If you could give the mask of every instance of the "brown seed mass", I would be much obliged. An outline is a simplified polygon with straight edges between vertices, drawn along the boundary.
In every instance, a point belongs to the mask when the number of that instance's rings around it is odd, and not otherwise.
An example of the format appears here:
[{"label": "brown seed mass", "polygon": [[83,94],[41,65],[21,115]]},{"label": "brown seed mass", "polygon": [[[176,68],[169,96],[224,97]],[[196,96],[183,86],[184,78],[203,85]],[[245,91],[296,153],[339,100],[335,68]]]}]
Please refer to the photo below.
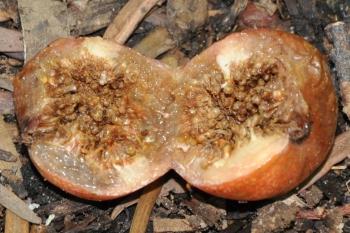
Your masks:
[{"label": "brown seed mass", "polygon": [[[82,156],[93,156],[95,160],[104,161],[105,166],[110,167],[111,163],[116,164],[120,163],[127,158],[136,154],[136,151],[142,149],[141,141],[147,136],[147,130],[140,128],[143,113],[130,105],[128,98],[126,94],[133,87],[134,81],[132,75],[128,75],[122,65],[115,68],[111,67],[104,59],[89,58],[87,59],[72,59],[54,60],[50,61],[42,72],[37,75],[44,81],[45,89],[50,100],[41,118],[40,126],[31,136],[38,140],[50,141],[58,138],[66,142],[70,141],[73,135],[72,129],[76,130],[73,134],[81,134],[79,153]],[[119,154],[111,153],[111,150],[115,150],[120,149]],[[49,77],[44,71],[49,68],[51,71]]]},{"label": "brown seed mass", "polygon": [[[308,132],[309,128],[307,106],[301,96],[294,93],[300,92],[295,88],[295,84],[287,78],[283,71],[283,68],[277,60],[271,59],[252,58],[240,64],[232,64],[230,68],[231,72],[230,77],[224,77],[223,73],[217,70],[203,76],[204,81],[201,87],[195,87],[190,86],[186,89],[187,103],[185,107],[187,127],[183,127],[186,140],[192,141],[192,144],[200,144],[211,150],[221,149],[225,153],[216,153],[219,157],[229,155],[231,150],[239,143],[249,142],[253,134],[258,135],[263,135],[275,133],[288,133],[292,139],[298,140],[303,138]],[[292,105],[296,103],[299,105],[305,105],[300,108],[306,111],[299,111]],[[215,161],[220,158],[212,158],[210,163]]]}]

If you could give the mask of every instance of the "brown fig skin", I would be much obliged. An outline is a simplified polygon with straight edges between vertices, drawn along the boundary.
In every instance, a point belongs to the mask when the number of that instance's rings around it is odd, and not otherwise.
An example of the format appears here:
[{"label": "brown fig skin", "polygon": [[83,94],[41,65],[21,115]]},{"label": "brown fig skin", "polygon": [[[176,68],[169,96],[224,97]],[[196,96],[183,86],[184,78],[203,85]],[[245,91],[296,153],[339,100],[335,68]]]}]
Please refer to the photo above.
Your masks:
[{"label": "brown fig skin", "polygon": [[[200,80],[203,75],[205,67],[209,67],[217,63],[216,59],[219,54],[229,53],[229,47],[234,46],[238,57],[242,51],[253,54],[257,51],[264,54],[269,49],[271,54],[281,60],[292,78],[296,78],[298,86],[309,108],[309,134],[301,140],[296,142],[290,139],[288,145],[277,154],[271,155],[271,159],[247,174],[223,181],[218,177],[216,182],[208,182],[195,171],[184,162],[185,158],[191,153],[201,157],[200,149],[188,150],[187,154],[181,150],[176,150],[172,167],[192,185],[206,192],[220,197],[237,200],[260,200],[275,197],[287,193],[305,181],[325,160],[333,144],[336,126],[337,114],[337,101],[329,70],[324,56],[315,48],[302,38],[285,32],[266,29],[257,30],[248,30],[230,35],[223,40],[213,45],[189,63],[184,69],[184,73],[188,74],[189,78]],[[235,170],[226,170],[227,173],[235,173]],[[252,154],[252,164],[254,159]]]}]

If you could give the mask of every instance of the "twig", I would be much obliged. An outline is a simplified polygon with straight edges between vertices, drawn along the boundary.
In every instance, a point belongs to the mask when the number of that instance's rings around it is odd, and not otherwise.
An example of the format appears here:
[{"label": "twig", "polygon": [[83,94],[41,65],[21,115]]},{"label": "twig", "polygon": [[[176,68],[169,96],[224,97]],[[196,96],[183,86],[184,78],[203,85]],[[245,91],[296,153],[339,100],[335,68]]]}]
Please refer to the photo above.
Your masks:
[{"label": "twig", "polygon": [[297,213],[296,217],[300,219],[301,219],[320,220],[325,218],[328,214],[329,212],[333,211],[337,211],[343,216],[349,216],[350,214],[350,204],[345,204],[345,205],[338,207],[333,208],[335,209],[330,209],[318,208],[311,210],[306,210],[300,209]]},{"label": "twig", "polygon": [[2,185],[0,183],[0,204],[2,205],[23,219],[36,224],[40,224],[41,222],[41,218],[36,215],[23,201],[12,192]]},{"label": "twig", "polygon": [[333,166],[338,163],[345,159],[345,158],[350,156],[350,131],[347,131],[343,133],[336,137],[332,150],[327,160],[322,166],[321,168],[313,177],[300,191],[304,190],[309,187],[316,182],[332,169]]},{"label": "twig", "polygon": [[139,23],[145,16],[160,0],[130,0],[120,11],[113,21],[108,27],[104,35],[104,38],[109,39],[121,44],[124,44],[129,37],[135,29]]},{"label": "twig", "polygon": [[164,180],[160,179],[145,187],[142,194],[139,199],[139,201],[134,214],[130,230],[130,233],[144,233],[146,230],[151,212],[153,208],[155,202],[159,195],[161,191]]}]

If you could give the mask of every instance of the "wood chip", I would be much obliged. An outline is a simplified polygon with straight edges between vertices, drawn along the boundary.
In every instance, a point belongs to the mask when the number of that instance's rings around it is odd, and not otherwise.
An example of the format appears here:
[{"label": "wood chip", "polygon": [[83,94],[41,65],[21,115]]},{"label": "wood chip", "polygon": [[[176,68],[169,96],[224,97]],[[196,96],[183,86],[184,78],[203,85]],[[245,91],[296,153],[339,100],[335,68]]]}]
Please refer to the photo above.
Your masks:
[{"label": "wood chip", "polygon": [[297,195],[294,194],[290,196],[283,200],[281,201],[285,204],[291,206],[289,205],[294,205],[302,208],[307,207],[307,205],[302,199],[297,196]]},{"label": "wood chip", "polygon": [[12,58],[13,58],[23,61],[24,59],[24,52],[5,52],[7,53],[3,53],[6,55]]},{"label": "wood chip", "polygon": [[17,159],[11,152],[0,149],[0,160],[8,162],[13,162],[17,161]]},{"label": "wood chip", "polygon": [[104,35],[104,38],[109,39],[121,44],[124,44],[129,37],[135,29],[139,23],[145,16],[160,0],[130,0],[120,11],[113,21],[108,27]]},{"label": "wood chip", "polygon": [[135,46],[133,48],[142,54],[148,57],[155,58],[167,51],[175,47],[176,45],[166,28],[161,27],[157,27],[151,32]]},{"label": "wood chip", "polygon": [[260,0],[255,4],[258,6],[265,9],[268,13],[270,16],[275,15],[273,14],[277,11],[278,7],[276,3],[275,3],[271,0]]},{"label": "wood chip", "polygon": [[86,35],[97,31],[108,26],[108,24],[112,21],[114,16],[121,8],[124,1],[108,0],[88,0],[90,1],[82,0],[71,0],[68,6],[68,13],[70,29],[73,35]]},{"label": "wood chip", "polygon": [[184,184],[180,184],[178,181],[173,178],[171,178],[164,184],[161,190],[160,197],[168,196],[170,192],[177,193],[185,193],[186,191],[184,187]]},{"label": "wood chip", "polygon": [[350,131],[347,131],[337,136],[335,140],[334,145],[330,154],[327,160],[312,178],[302,187],[300,191],[302,191],[306,189],[312,185],[316,182],[331,170],[333,166],[348,157],[350,157]]},{"label": "wood chip", "polygon": [[18,21],[17,1],[13,0],[1,0],[0,3],[0,22],[4,22],[9,20],[13,20],[16,24]]},{"label": "wood chip", "polygon": [[254,233],[280,232],[285,232],[285,229],[289,228],[289,227],[295,220],[296,214],[299,209],[296,205],[288,205],[280,201],[277,201],[272,203],[262,207],[262,208],[258,209],[256,218],[253,220],[251,232]]},{"label": "wood chip", "polygon": [[3,119],[1,117],[0,119],[0,149],[4,150],[9,152],[17,158],[17,162],[11,162],[1,161],[0,159],[0,171],[8,170],[13,171],[17,180],[21,180],[22,178],[21,171],[20,173],[21,163],[19,157],[19,155],[12,140],[13,136],[17,136],[18,132],[17,128],[15,124],[11,124],[5,123]]},{"label": "wood chip", "polygon": [[[5,233],[28,233],[29,231],[29,222],[19,217],[11,211],[8,209],[6,210],[5,225]],[[1,187],[0,189],[1,191]]]},{"label": "wood chip", "polygon": [[[11,93],[7,91],[4,91],[0,90],[0,115],[7,114],[14,114],[14,109],[13,98]],[[2,87],[2,83],[1,82],[3,79],[0,79],[0,83],[0,87]]]},{"label": "wood chip", "polygon": [[23,28],[24,47],[25,49],[25,59],[26,61],[32,57],[40,50],[47,46],[51,42],[56,39],[61,37],[65,37],[69,36],[70,30],[68,24],[67,6],[65,1],[49,0],[18,0],[18,6],[20,14],[22,28]]},{"label": "wood chip", "polygon": [[[200,230],[206,227],[205,223],[199,222],[199,226],[193,226],[190,220],[186,219],[180,219],[164,218],[160,218],[158,217],[153,219],[153,228],[154,232],[158,233],[165,232],[192,232],[198,230]],[[203,227],[200,226],[202,225]]]},{"label": "wood chip", "polygon": [[213,17],[218,18],[217,23],[215,23],[214,28],[219,34],[218,39],[222,37],[224,33],[231,32],[234,26],[235,26],[235,22],[238,16],[246,7],[248,3],[248,0],[235,0],[234,2],[229,9],[225,9],[224,13],[215,16]]},{"label": "wood chip", "polygon": [[167,18],[166,14],[164,10],[164,8],[157,8],[153,10],[152,11],[144,20],[146,22],[150,23],[154,26],[166,27],[167,25]]},{"label": "wood chip", "polygon": [[16,30],[7,29],[7,28],[0,27],[0,52],[19,52],[23,51],[23,44],[22,37],[22,33]]},{"label": "wood chip", "polygon": [[217,230],[218,229],[223,230],[226,226],[227,228],[227,224],[221,224],[224,219],[226,215],[225,206],[221,207],[217,207],[212,205],[211,204],[200,201],[197,199],[193,198],[189,201],[184,201],[184,204],[189,207],[189,208],[194,215],[198,216],[202,219],[203,219],[206,224],[210,226],[215,226]]},{"label": "wood chip", "polygon": [[208,15],[208,0],[178,0],[176,1],[167,1],[167,14],[168,28],[171,33],[176,40],[180,41],[184,39],[185,37],[189,35],[189,32],[193,32],[204,25],[206,23]]},{"label": "wood chip", "polygon": [[28,205],[18,197],[12,192],[2,185],[0,183],[0,204],[7,208],[20,217],[28,221],[36,224],[40,224],[41,222],[41,218],[36,215],[31,209],[29,209]]},{"label": "wood chip", "polygon": [[325,31],[328,38],[332,45],[328,52],[331,59],[335,65],[343,104],[343,111],[350,119],[350,57],[350,23],[340,22],[336,22],[326,26]]}]

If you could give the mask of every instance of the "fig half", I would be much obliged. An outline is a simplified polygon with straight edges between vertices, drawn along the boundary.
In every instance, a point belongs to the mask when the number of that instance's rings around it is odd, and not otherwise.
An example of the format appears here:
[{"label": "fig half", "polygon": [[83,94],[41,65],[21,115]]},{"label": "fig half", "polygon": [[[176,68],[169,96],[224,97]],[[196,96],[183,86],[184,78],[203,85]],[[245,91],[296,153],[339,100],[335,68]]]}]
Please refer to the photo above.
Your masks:
[{"label": "fig half", "polygon": [[261,29],[235,33],[213,45],[197,57],[191,60],[181,72],[185,83],[176,92],[176,100],[178,111],[176,135],[171,142],[173,149],[173,167],[186,181],[204,191],[220,197],[239,200],[259,200],[286,193],[301,183],[324,161],[332,145],[335,133],[337,114],[337,105],[335,93],[325,59],[318,51],[302,38],[285,32]]},{"label": "fig half", "polygon": [[17,116],[24,142],[28,145],[31,159],[39,171],[45,178],[65,191],[83,198],[94,200],[105,200],[123,196],[148,184],[168,171],[170,167],[170,156],[162,152],[169,130],[166,124],[167,108],[174,99],[167,93],[172,84],[171,71],[163,64],[146,58],[128,48],[97,38],[59,39],[42,51],[26,64],[25,68],[18,75],[14,81],[14,93]]}]

